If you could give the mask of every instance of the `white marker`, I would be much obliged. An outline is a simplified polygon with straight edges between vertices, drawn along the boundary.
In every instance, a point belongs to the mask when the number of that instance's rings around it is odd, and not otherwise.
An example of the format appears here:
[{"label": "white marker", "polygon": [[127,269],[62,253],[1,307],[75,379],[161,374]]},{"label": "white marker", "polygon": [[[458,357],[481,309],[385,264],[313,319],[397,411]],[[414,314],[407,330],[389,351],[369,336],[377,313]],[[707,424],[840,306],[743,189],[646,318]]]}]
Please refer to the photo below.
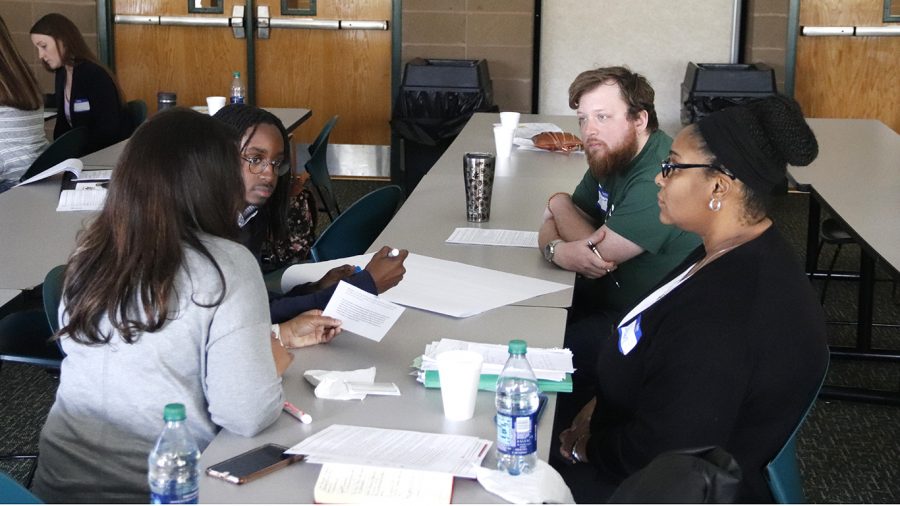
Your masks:
[{"label": "white marker", "polygon": [[395,248],[389,252],[387,256],[390,258],[398,257],[400,253],[400,250]]}]

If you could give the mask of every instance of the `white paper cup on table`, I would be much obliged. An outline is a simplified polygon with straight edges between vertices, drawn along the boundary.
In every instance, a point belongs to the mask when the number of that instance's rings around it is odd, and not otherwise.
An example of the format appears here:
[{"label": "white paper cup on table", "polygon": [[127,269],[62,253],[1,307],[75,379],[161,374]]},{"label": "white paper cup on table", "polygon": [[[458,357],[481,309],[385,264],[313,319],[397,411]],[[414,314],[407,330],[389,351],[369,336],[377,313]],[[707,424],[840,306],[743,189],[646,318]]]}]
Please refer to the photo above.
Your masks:
[{"label": "white paper cup on table", "polygon": [[480,353],[464,350],[454,350],[441,353],[436,357],[438,368],[444,413],[447,420],[460,421],[471,419],[473,415],[480,377],[483,358]]},{"label": "white paper cup on table", "polygon": [[500,117],[501,125],[505,127],[514,129],[517,128],[519,123],[521,114],[518,112],[501,112]]},{"label": "white paper cup on table", "polygon": [[500,125],[494,128],[495,145],[496,149],[496,155],[498,159],[508,158],[511,152],[515,130],[516,129]]},{"label": "white paper cup on table", "polygon": [[225,106],[226,102],[226,98],[223,96],[212,96],[206,98],[208,109],[208,115],[212,116],[218,112],[221,108]]}]

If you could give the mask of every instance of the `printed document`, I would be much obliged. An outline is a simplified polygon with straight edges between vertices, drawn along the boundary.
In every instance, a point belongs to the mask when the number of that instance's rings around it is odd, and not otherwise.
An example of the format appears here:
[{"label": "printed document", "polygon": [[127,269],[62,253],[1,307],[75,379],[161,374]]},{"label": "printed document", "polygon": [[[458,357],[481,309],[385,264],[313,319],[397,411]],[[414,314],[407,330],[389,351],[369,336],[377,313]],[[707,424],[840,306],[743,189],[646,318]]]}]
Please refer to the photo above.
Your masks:
[{"label": "printed document", "polygon": [[[469,317],[499,307],[569,288],[569,285],[469,265],[410,253],[404,264],[406,272],[402,281],[395,287],[380,295],[381,299],[407,306],[456,317]],[[295,264],[287,269],[282,278],[282,289],[286,292],[297,284],[317,281],[331,268],[346,264],[355,265],[366,265],[374,254],[369,254],[317,263]]]},{"label": "printed document", "polygon": [[376,342],[380,342],[406,308],[381,299],[376,296],[341,280],[328,303],[323,311],[322,315],[336,318],[342,321],[342,328]]},{"label": "printed document", "polygon": [[497,246],[504,246],[538,248],[538,232],[532,231],[522,231],[498,229],[491,229],[469,228],[457,227],[446,241],[448,243],[471,244]]},{"label": "printed document", "polygon": [[[426,370],[437,370],[436,358],[441,352],[456,350],[464,350],[473,351],[482,355],[483,359],[481,374],[494,375],[499,375],[509,357],[507,345],[492,344],[472,342],[444,338],[437,342],[433,342],[428,345],[422,358],[421,369]],[[572,352],[568,349],[552,349],[528,347],[527,352],[527,358],[537,378],[553,381],[563,381],[566,377],[566,373],[571,373],[575,371],[572,358]]]},{"label": "printed document", "polygon": [[451,474],[425,471],[331,463],[322,466],[314,488],[314,501],[319,504],[348,504],[388,502],[392,504],[450,504],[453,487],[453,478]]},{"label": "printed document", "polygon": [[58,212],[73,211],[96,211],[102,209],[104,204],[107,193],[107,189],[99,183],[78,183],[75,189],[65,190],[61,191],[57,210]]},{"label": "printed document", "polygon": [[54,175],[64,172],[70,172],[77,176],[81,174],[83,167],[81,160],[75,158],[71,158],[65,160],[22,182],[15,186],[20,186],[48,178]]},{"label": "printed document", "polygon": [[340,463],[389,467],[449,473],[460,477],[475,478],[477,470],[493,442],[472,436],[432,433],[334,424],[302,441],[284,453],[306,455],[306,461],[313,463]]}]

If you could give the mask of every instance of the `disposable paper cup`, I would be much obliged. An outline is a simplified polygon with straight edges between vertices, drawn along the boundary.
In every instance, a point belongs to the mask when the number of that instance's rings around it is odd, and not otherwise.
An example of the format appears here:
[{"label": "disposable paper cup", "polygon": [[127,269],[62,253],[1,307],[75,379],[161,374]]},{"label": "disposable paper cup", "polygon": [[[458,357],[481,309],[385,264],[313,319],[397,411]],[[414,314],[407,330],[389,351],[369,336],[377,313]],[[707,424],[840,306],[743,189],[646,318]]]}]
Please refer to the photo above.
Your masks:
[{"label": "disposable paper cup", "polygon": [[441,353],[437,356],[437,360],[443,405],[445,417],[450,420],[456,421],[469,420],[474,414],[474,410],[483,359],[479,353],[463,350],[455,350]]},{"label": "disposable paper cup", "polygon": [[208,109],[208,115],[212,116],[218,112],[221,108],[225,106],[226,98],[222,96],[212,96],[206,98]]},{"label": "disposable paper cup", "polygon": [[501,112],[500,117],[501,125],[505,127],[514,129],[517,128],[521,116],[519,112]]},{"label": "disposable paper cup", "polygon": [[506,158],[510,157],[515,129],[502,126],[498,126],[494,128],[495,145],[496,149],[496,155],[498,159]]}]

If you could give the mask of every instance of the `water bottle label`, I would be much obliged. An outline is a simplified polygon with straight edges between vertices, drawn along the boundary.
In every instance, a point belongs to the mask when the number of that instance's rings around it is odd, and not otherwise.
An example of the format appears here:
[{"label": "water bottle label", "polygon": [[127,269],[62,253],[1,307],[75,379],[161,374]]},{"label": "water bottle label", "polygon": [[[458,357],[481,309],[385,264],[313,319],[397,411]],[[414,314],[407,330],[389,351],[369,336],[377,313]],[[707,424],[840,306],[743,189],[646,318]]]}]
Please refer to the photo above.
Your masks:
[{"label": "water bottle label", "polygon": [[185,494],[169,492],[165,493],[155,493],[151,491],[150,504],[198,504],[199,490],[195,488],[195,489]]},{"label": "water bottle label", "polygon": [[497,448],[499,452],[510,455],[527,455],[536,452],[536,437],[535,414],[517,416],[498,413],[496,418],[497,420]]},{"label": "water bottle label", "polygon": [[232,104],[244,104],[244,98],[241,96],[232,96],[230,100],[231,105]]}]

